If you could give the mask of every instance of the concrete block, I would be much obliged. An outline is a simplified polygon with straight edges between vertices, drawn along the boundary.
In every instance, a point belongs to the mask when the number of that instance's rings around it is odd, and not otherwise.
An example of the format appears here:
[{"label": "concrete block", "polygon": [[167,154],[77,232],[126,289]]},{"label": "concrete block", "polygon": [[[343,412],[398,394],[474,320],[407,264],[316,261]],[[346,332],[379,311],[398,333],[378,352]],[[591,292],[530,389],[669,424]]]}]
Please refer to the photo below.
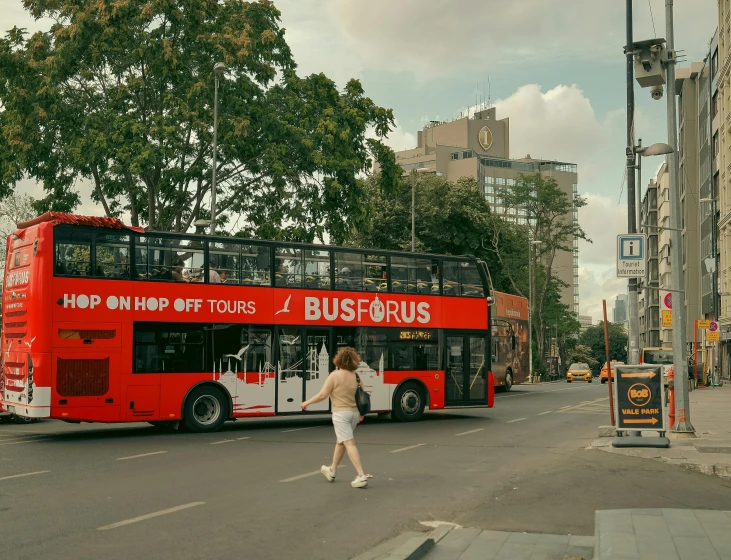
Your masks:
[{"label": "concrete block", "polygon": [[598,437],[612,437],[612,438],[616,437],[617,433],[616,427],[612,426],[598,426]]},{"label": "concrete block", "polygon": [[673,539],[677,550],[681,560],[718,560],[719,556],[710,541],[704,537],[690,537],[680,536]]},{"label": "concrete block", "polygon": [[593,549],[595,541],[594,536],[585,536],[571,535],[569,541],[569,546],[584,547],[590,547]]},{"label": "concrete block", "polygon": [[663,509],[663,515],[669,530],[674,538],[681,537],[699,537],[706,538],[706,534],[697,518],[692,510],[670,509]]},{"label": "concrete block", "polygon": [[440,540],[438,542],[438,548],[448,548],[462,551],[466,550],[473,541],[479,536],[482,531],[480,529],[464,528],[457,528],[450,532]]}]

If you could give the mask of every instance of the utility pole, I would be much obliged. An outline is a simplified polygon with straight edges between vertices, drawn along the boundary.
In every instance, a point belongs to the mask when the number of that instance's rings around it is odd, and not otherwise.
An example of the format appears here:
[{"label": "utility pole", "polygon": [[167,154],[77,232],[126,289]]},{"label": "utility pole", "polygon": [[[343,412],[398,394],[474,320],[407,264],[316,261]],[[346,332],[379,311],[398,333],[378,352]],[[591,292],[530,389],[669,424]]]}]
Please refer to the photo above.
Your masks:
[{"label": "utility pole", "polygon": [[670,247],[672,294],[672,307],[673,329],[672,333],[675,388],[675,422],[672,432],[693,434],[695,430],[690,421],[688,377],[688,365],[686,355],[686,322],[685,309],[684,274],[682,266],[682,246],[680,216],[680,193],[678,176],[676,98],[675,81],[675,69],[676,57],[674,43],[673,0],[666,0],[666,44],[667,54],[666,69],[668,142],[673,152],[666,155],[669,174],[670,220],[671,243]]},{"label": "utility pole", "polygon": [[[626,168],[628,211],[628,234],[637,233],[635,190],[635,170],[634,117],[635,111],[634,88],[633,33],[632,0],[626,0],[626,71],[627,93],[627,129]],[[639,327],[638,304],[638,283],[636,278],[629,278],[628,283],[629,295],[628,299],[629,331],[628,335],[629,355],[629,364],[639,364]]]}]

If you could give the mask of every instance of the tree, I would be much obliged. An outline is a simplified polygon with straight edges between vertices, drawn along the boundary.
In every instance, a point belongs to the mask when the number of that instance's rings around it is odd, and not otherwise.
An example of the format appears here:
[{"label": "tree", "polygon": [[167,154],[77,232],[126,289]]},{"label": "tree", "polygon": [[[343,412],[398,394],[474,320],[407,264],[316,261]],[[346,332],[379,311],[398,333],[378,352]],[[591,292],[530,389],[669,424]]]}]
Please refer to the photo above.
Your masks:
[{"label": "tree", "polygon": [[[580,344],[590,348],[593,356],[597,363],[592,366],[594,373],[598,373],[601,366],[606,363],[606,358],[604,332],[604,323],[600,322],[599,324],[588,327],[581,335],[579,339]],[[627,349],[628,337],[623,325],[618,323],[608,323],[608,327],[610,354],[610,360],[626,362],[627,358]]]},{"label": "tree", "polygon": [[7,252],[6,243],[7,237],[15,231],[17,224],[31,219],[36,216],[33,207],[33,199],[25,194],[13,193],[0,200],[0,236],[2,243],[0,243],[0,292],[2,288]]},{"label": "tree", "polygon": [[[562,191],[553,177],[543,178],[539,173],[528,175],[521,175],[514,185],[506,187],[502,197],[504,206],[524,209],[527,219],[526,231],[529,239],[539,242],[534,249],[540,264],[540,270],[535,275],[533,310],[534,314],[533,324],[536,331],[539,355],[543,355],[545,347],[546,317],[545,311],[550,291],[556,287],[553,267],[556,256],[559,251],[573,252],[573,239],[582,239],[590,241],[577,221],[573,219],[574,212],[585,205],[586,201],[577,194],[571,196]],[[521,267],[515,261],[515,255],[511,255],[500,248],[499,242],[501,234],[512,235],[511,228],[502,228],[493,237],[493,250],[504,267],[512,285],[517,288],[517,272]],[[527,255],[528,251],[526,238],[526,250],[523,254]]]},{"label": "tree", "polygon": [[[132,224],[156,230],[187,231],[195,220],[210,218],[213,105],[213,64],[222,60],[229,69],[220,86],[217,204],[221,226],[233,215],[239,219],[229,229],[251,230],[269,237],[281,235],[304,240],[321,239],[327,230],[336,238],[345,237],[346,224],[359,224],[365,217],[357,175],[370,169],[372,158],[380,162],[384,189],[392,188],[396,171],[394,153],[380,141],[393,127],[393,113],[372,103],[357,80],[350,80],[342,92],[323,74],[300,78],[279,22],[280,13],[270,0],[246,2],[242,0],[122,0],[118,2],[75,2],[71,0],[24,0],[33,17],[54,19],[51,29],[30,36],[14,27],[0,43],[0,139],[0,195],[8,192],[23,175],[42,182],[48,196],[36,203],[37,210],[73,210],[80,201],[74,186],[79,179],[93,184],[92,196],[110,217],[129,212]],[[376,139],[365,138],[370,126],[375,130]]]},{"label": "tree", "polygon": [[578,344],[569,352],[569,361],[572,363],[584,363],[588,364],[590,368],[594,368],[598,363],[592,353],[592,349],[588,346],[582,344]]},{"label": "tree", "polygon": [[[491,243],[492,219],[489,206],[479,191],[475,179],[466,177],[452,183],[440,176],[412,174],[399,181],[391,192],[384,192],[379,177],[370,177],[362,182],[369,217],[364,226],[354,230],[347,242],[353,246],[398,250],[411,250],[411,180],[417,180],[415,212],[416,250],[422,252],[458,255],[470,254],[485,260],[495,289],[501,291],[512,292],[511,287],[490,247]],[[519,241],[505,238],[503,249],[507,252],[519,250],[506,245]]]}]

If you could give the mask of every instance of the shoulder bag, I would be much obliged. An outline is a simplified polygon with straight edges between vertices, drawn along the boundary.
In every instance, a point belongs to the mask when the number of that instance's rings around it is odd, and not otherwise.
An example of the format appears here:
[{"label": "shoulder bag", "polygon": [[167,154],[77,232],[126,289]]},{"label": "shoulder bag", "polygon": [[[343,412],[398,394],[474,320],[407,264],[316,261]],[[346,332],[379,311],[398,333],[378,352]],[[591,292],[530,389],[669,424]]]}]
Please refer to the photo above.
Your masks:
[{"label": "shoulder bag", "polygon": [[368,393],[362,388],[360,378],[356,373],[357,385],[355,396],[356,405],[361,416],[365,416],[370,412],[371,406],[370,397]]}]

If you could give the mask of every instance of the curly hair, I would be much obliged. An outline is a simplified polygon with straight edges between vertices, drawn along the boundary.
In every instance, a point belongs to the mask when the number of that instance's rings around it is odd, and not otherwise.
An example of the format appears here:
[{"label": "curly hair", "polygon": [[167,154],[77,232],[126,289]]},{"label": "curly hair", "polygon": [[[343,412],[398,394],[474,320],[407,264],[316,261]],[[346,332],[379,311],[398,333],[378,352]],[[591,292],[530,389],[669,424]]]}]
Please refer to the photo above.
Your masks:
[{"label": "curly hair", "polygon": [[355,349],[351,347],[341,347],[338,351],[334,359],[334,364],[341,369],[351,371],[355,371],[361,362],[361,357]]}]

